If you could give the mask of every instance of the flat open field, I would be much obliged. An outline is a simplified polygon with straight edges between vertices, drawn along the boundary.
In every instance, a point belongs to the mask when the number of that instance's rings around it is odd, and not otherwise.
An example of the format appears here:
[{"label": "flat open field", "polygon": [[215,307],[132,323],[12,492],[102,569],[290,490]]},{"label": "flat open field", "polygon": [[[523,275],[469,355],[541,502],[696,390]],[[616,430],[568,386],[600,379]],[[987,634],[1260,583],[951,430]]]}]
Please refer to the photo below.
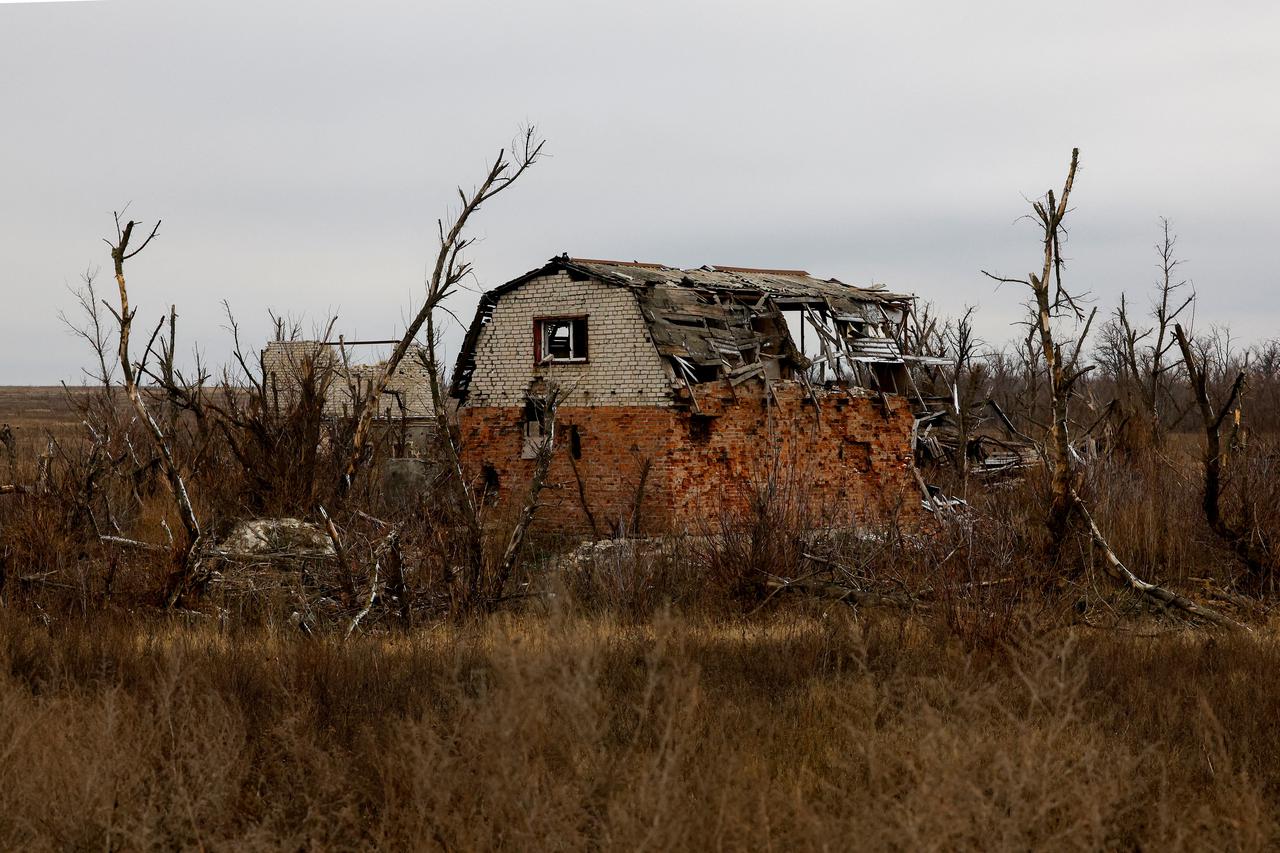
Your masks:
[{"label": "flat open field", "polygon": [[[7,426],[13,439],[13,451],[17,461],[18,478],[33,477],[36,458],[46,450],[51,435],[59,440],[76,433],[79,419],[74,407],[75,399],[87,392],[83,389],[65,389],[60,386],[0,386],[0,430]],[[12,473],[6,460],[0,470],[0,480],[6,480]],[[0,447],[0,452],[7,455],[8,451]]]},{"label": "flat open field", "polygon": [[78,388],[65,389],[59,386],[0,386],[0,424],[8,423],[17,431],[38,431],[48,427],[65,425],[76,422],[77,417],[72,405],[73,398],[85,392]]}]

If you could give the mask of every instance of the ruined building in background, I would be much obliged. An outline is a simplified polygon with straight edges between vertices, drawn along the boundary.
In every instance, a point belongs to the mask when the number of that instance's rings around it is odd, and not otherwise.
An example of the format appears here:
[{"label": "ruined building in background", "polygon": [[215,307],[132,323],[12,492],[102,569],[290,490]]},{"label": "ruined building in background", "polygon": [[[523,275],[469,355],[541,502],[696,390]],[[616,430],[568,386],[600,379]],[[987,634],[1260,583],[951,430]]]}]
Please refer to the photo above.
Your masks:
[{"label": "ruined building in background", "polygon": [[[318,394],[326,416],[351,417],[369,393],[384,361],[364,362],[369,353],[395,345],[397,341],[352,341],[278,340],[269,342],[262,354],[262,369],[268,400],[284,406],[294,405],[302,393]],[[426,363],[420,351],[410,351],[391,377],[376,407],[376,419],[381,425],[393,427],[402,444],[409,443],[422,450],[426,449],[436,428]]]},{"label": "ruined building in background", "polygon": [[[922,487],[913,466],[909,360],[898,344],[913,301],[908,296],[816,278],[803,271],[713,267],[684,270],[659,265],[561,257],[484,295],[456,363],[452,382],[465,465],[497,503],[524,500],[540,446],[548,440],[555,446],[540,516],[544,525],[578,530],[656,532],[705,529],[749,512],[753,496],[770,477],[784,486],[797,484],[816,521],[844,526],[920,518]],[[553,419],[546,416],[551,392],[563,396]]]}]

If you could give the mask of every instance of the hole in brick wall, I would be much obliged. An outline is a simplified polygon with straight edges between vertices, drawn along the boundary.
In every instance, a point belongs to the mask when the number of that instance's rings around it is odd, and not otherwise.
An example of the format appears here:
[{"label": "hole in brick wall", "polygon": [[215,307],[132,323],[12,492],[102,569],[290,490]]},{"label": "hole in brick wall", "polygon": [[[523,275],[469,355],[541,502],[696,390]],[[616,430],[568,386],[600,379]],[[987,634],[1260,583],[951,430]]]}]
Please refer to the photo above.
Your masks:
[{"label": "hole in brick wall", "polygon": [[523,437],[521,455],[521,459],[535,459],[543,448],[554,441],[554,420],[549,417],[544,401],[528,398],[525,403],[522,427]]},{"label": "hole in brick wall", "polygon": [[867,471],[870,467],[870,461],[871,447],[870,443],[846,439],[839,447],[838,455],[841,461],[858,470]]},{"label": "hole in brick wall", "polygon": [[581,437],[579,429],[577,425],[571,425],[569,429],[569,447],[571,456],[576,460],[581,458],[582,454],[581,445]]},{"label": "hole in brick wall", "polygon": [[705,443],[709,441],[711,436],[714,417],[695,413],[690,415],[689,426],[689,438],[691,442],[698,443]]},{"label": "hole in brick wall", "polygon": [[499,475],[495,467],[489,463],[485,463],[482,467],[482,476],[484,495],[486,502],[493,502],[497,500],[499,489],[500,491],[500,480]]}]

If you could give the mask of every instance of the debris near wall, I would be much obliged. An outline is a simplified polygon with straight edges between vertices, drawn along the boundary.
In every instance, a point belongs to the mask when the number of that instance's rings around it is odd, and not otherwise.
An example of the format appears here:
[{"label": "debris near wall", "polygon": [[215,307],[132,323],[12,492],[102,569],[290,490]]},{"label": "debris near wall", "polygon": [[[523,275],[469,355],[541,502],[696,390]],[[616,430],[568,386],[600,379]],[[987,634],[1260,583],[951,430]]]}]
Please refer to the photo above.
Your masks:
[{"label": "debris near wall", "polygon": [[[236,520],[224,536],[211,538],[212,543],[199,551],[195,585],[204,591],[241,604],[254,600],[292,607],[292,622],[304,633],[343,626],[348,636],[367,618],[391,618],[396,613],[407,622],[412,598],[407,588],[400,540],[402,525],[389,523],[357,510],[348,520],[350,526],[343,533],[323,507],[318,508],[323,525],[287,517]],[[382,606],[378,617],[369,617],[375,606]],[[362,565],[366,554],[370,565]]]},{"label": "debris near wall", "polygon": [[968,410],[965,417],[967,429],[963,429],[951,398],[920,398],[913,438],[913,447],[917,465],[922,468],[942,465],[959,468],[962,455],[966,460],[969,473],[982,477],[1018,476],[1023,470],[1040,464],[1042,460],[1034,442],[1016,431],[995,402],[989,399]]}]

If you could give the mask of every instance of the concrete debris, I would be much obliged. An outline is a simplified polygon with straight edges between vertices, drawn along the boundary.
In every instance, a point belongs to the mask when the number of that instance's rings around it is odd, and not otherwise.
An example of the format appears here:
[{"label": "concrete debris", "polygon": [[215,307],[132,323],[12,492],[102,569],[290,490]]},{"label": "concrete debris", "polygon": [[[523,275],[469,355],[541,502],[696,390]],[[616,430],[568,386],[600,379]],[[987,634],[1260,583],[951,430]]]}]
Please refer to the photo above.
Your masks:
[{"label": "concrete debris", "polygon": [[227,535],[219,543],[214,553],[225,558],[234,559],[258,559],[288,557],[302,559],[328,559],[337,557],[333,545],[328,535],[319,526],[294,518],[265,518],[238,521]]}]

